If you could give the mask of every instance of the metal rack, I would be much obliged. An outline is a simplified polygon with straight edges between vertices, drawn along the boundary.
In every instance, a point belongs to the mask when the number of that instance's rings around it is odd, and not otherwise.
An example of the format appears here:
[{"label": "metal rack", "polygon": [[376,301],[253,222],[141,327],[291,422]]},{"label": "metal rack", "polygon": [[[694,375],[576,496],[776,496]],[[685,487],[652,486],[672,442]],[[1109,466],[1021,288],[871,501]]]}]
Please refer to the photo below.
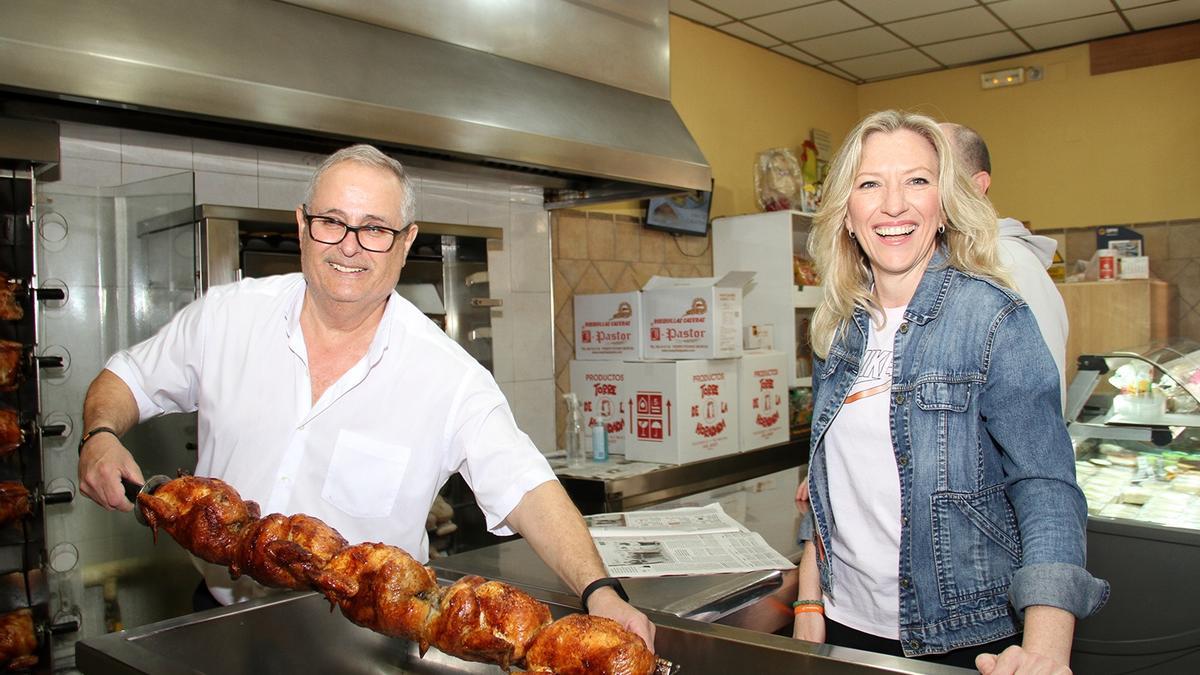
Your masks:
[{"label": "metal rack", "polygon": [[[45,519],[47,511],[74,498],[73,486],[48,490],[43,464],[42,438],[62,435],[68,430],[63,424],[42,424],[41,380],[47,373],[60,372],[70,362],[68,353],[48,353],[38,339],[38,317],[44,302],[65,299],[64,290],[38,287],[34,192],[38,176],[46,167],[45,158],[51,155],[57,160],[57,126],[16,121],[16,130],[5,121],[8,132],[0,140],[0,291],[11,298],[0,314],[0,354],[6,355],[0,374],[0,416],[9,432],[0,451],[0,492],[16,507],[0,519],[0,615],[30,611],[37,640],[35,663],[24,668],[26,672],[53,673],[52,636],[78,630],[78,616],[64,620],[50,605],[51,553],[47,551]],[[43,146],[53,143],[53,153]]]}]

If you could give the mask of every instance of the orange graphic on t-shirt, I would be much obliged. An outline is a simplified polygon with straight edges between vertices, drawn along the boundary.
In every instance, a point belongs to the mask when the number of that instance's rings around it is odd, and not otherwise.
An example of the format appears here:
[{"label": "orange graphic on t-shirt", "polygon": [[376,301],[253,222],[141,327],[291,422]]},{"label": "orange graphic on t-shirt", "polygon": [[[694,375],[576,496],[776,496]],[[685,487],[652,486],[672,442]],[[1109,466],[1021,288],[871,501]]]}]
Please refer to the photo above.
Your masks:
[{"label": "orange graphic on t-shirt", "polygon": [[871,388],[859,391],[846,397],[844,403],[849,404],[855,401],[865,398],[888,391],[890,388],[890,382]]}]

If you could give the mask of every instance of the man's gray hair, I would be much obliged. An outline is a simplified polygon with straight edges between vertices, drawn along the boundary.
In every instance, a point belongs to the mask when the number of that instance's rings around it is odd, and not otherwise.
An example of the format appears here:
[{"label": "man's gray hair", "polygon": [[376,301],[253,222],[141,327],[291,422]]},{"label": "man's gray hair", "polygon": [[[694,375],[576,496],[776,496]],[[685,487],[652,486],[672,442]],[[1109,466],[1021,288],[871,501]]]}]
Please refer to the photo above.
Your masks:
[{"label": "man's gray hair", "polygon": [[368,144],[357,144],[339,150],[328,157],[317,167],[306,188],[304,203],[311,204],[318,182],[329,169],[340,163],[349,161],[384,170],[393,174],[401,183],[402,195],[399,213],[401,217],[401,228],[406,227],[415,221],[415,196],[411,179],[400,162]]},{"label": "man's gray hair", "polygon": [[975,130],[963,125],[952,123],[947,123],[942,126],[947,130],[958,158],[968,175],[973,175],[981,171],[991,174],[992,170],[989,150],[983,139]]}]

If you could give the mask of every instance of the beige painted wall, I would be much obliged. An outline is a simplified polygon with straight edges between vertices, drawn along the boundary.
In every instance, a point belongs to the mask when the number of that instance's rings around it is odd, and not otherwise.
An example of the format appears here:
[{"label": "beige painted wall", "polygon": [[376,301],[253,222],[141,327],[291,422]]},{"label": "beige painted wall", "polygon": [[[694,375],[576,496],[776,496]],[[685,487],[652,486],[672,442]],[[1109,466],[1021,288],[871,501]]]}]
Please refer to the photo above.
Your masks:
[{"label": "beige painted wall", "polygon": [[[1035,229],[1188,219],[1200,216],[1200,59],[1094,76],[1089,75],[1089,49],[1080,46],[866,85],[858,87],[859,116],[881,108],[906,107],[974,127],[986,138],[993,156],[994,182],[990,195],[1001,214],[1031,221]],[[981,90],[978,75],[985,71],[1036,64],[1045,67],[1045,80],[1002,89]]]},{"label": "beige painted wall", "polygon": [[[859,118],[875,109],[901,107],[970,125],[983,133],[992,150],[995,179],[991,196],[1001,214],[1030,221],[1036,230],[1195,219],[1200,210],[1200,59],[1091,77],[1086,45],[858,86],[684,19],[671,15],[671,87],[673,103],[711,165],[716,182],[712,217],[757,211],[752,180],[755,153],[774,146],[797,147],[815,126],[829,131],[836,146]],[[980,72],[1033,64],[1045,68],[1044,80],[987,92],[979,87]],[[589,209],[642,217],[646,202],[622,202]]]},{"label": "beige painted wall", "polygon": [[[670,16],[671,96],[674,106],[712,168],[715,184],[711,216],[715,217],[757,212],[753,182],[754,161],[759,151],[775,147],[797,148],[814,127],[823,128],[839,141],[858,118],[855,85],[805,65],[679,17]],[[644,217],[645,202],[630,201],[596,206],[586,210]]]}]

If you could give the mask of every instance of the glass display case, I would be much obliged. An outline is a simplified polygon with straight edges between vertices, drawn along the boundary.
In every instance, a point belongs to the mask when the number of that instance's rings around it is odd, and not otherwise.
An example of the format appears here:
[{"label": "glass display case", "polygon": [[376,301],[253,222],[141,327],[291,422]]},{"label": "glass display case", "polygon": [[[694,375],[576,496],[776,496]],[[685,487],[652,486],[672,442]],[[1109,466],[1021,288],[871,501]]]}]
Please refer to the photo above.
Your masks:
[{"label": "glass display case", "polygon": [[1076,451],[1077,480],[1086,494],[1091,515],[1127,519],[1164,526],[1200,530],[1200,343],[1186,339],[1148,344],[1138,349],[1079,357],[1079,369],[1068,392],[1068,413],[1069,427]]},{"label": "glass display case", "polygon": [[1111,594],[1103,610],[1077,624],[1071,664],[1074,671],[1099,674],[1200,672],[1200,628],[1195,619],[1195,607],[1200,605],[1200,586],[1190,581],[1200,567],[1200,343],[1190,340],[1170,340],[1133,349],[1079,357],[1079,369],[1068,391],[1066,417],[1076,452],[1077,479],[1088,501],[1087,567],[1092,574],[1111,583]]}]

